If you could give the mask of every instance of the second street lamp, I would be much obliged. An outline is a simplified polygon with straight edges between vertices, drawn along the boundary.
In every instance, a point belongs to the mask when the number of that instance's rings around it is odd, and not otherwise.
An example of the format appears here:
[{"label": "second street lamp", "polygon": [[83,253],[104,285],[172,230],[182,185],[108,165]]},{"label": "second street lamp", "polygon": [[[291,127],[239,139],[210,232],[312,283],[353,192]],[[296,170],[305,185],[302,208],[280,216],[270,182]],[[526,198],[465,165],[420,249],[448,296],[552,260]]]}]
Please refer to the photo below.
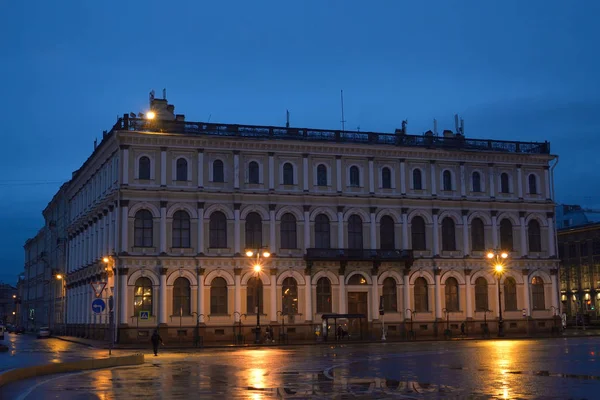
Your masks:
[{"label": "second street lamp", "polygon": [[256,261],[253,268],[256,273],[256,277],[257,281],[256,286],[256,319],[257,317],[255,332],[255,343],[258,344],[261,342],[260,312],[260,293],[261,285],[258,284],[258,280],[260,279],[260,273],[262,269],[260,262],[261,255],[266,258],[270,257],[270,253],[268,251],[264,251],[261,253],[259,249],[255,252],[251,250],[246,250],[246,256],[250,258],[254,257],[256,254]]},{"label": "second street lamp", "polygon": [[499,319],[498,322],[498,337],[504,337],[503,323],[502,312],[501,298],[500,279],[504,272],[504,262],[508,257],[508,253],[504,251],[499,251],[495,250],[487,253],[487,257],[493,264],[494,269],[497,278],[498,294]]}]

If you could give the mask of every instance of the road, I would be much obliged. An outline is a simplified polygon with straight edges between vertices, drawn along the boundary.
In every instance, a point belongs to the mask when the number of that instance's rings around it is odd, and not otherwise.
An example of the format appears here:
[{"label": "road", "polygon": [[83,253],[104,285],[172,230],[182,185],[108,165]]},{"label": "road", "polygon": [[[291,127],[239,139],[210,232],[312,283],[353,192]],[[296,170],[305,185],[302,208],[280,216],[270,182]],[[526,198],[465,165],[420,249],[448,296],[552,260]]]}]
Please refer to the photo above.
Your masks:
[{"label": "road", "polygon": [[134,398],[157,399],[218,398],[338,398],[343,394],[350,398],[463,398],[471,396],[479,398],[594,398],[600,391],[600,368],[597,360],[600,349],[600,338],[563,338],[547,340],[503,340],[343,345],[219,350],[205,350],[197,353],[163,352],[157,357],[147,353],[147,361],[143,366],[118,368],[51,377],[10,385],[0,392],[0,397],[21,400],[44,399],[123,399]]}]

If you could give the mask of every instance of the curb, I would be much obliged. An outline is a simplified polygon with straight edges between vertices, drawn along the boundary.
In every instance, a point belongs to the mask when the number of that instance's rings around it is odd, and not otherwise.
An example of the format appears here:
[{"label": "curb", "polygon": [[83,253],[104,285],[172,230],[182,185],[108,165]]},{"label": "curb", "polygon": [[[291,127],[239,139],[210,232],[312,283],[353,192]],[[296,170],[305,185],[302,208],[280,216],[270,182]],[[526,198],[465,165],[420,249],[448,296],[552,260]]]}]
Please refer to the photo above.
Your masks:
[{"label": "curb", "polygon": [[10,383],[35,377],[46,375],[88,370],[108,368],[124,366],[139,365],[144,363],[144,354],[133,354],[135,355],[96,359],[89,359],[69,362],[50,364],[28,367],[12,369],[0,374],[0,387]]},{"label": "curb", "polygon": [[61,336],[52,336],[50,337],[56,339],[61,340],[67,342],[73,343],[86,346],[91,348],[95,348],[97,347],[93,344],[84,342],[77,340],[77,338],[73,338]]}]

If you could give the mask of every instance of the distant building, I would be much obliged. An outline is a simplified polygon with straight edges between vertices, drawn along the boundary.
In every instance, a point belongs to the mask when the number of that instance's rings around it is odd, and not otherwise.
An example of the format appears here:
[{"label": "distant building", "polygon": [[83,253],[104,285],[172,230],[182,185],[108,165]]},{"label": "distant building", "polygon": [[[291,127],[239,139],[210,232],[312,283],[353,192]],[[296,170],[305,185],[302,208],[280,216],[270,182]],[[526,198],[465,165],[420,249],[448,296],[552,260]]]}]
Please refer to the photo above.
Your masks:
[{"label": "distant building", "polygon": [[568,205],[560,204],[556,206],[556,223],[557,229],[560,229],[578,226],[593,223],[600,222],[600,210],[596,210],[588,208],[584,208],[579,205]]},{"label": "distant building", "polygon": [[0,282],[0,325],[15,324],[16,320],[16,307],[15,307],[17,292],[17,288],[5,283]]}]

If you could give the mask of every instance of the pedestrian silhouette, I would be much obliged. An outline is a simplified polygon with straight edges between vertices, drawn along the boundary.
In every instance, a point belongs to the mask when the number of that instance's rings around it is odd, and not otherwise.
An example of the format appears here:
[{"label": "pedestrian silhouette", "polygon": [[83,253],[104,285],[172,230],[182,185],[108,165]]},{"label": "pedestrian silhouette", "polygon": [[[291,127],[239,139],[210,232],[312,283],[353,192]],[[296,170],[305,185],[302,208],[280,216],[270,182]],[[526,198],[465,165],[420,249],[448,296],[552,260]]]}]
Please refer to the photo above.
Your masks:
[{"label": "pedestrian silhouette", "polygon": [[164,344],[157,330],[154,330],[151,340],[153,347],[154,355],[157,356],[159,344]]}]

